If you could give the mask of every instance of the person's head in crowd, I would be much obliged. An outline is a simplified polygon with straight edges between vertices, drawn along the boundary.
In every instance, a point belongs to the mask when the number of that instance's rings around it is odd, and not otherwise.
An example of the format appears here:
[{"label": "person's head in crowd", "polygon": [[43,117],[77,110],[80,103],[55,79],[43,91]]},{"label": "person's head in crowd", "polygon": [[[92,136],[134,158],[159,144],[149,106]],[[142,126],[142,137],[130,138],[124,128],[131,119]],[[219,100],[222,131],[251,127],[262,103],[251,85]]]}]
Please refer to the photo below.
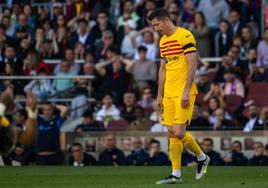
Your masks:
[{"label": "person's head in crowd", "polygon": [[257,59],[257,50],[254,48],[250,48],[248,52],[248,56],[247,54],[249,61],[249,63],[256,63]]},{"label": "person's head in crowd", "polygon": [[250,42],[251,41],[253,36],[252,33],[252,28],[251,27],[246,25],[246,26],[243,27],[241,32],[242,36],[243,42]]},{"label": "person's head in crowd", "polygon": [[18,21],[20,25],[20,27],[24,27],[27,28],[28,24],[28,20],[27,16],[23,13],[21,13],[18,18]]},{"label": "person's head in crowd", "polygon": [[232,151],[239,153],[243,152],[242,151],[242,145],[241,141],[236,140],[236,142],[235,140],[232,144]]},{"label": "person's head in crowd", "polygon": [[21,126],[25,124],[28,118],[28,115],[26,110],[25,109],[21,109],[17,111],[15,115],[15,121],[17,125],[21,125]]},{"label": "person's head in crowd", "polygon": [[41,47],[42,45],[41,49],[42,48],[44,54],[50,54],[52,45],[51,46],[52,42],[52,41],[48,39],[45,39],[42,43]]},{"label": "person's head in crowd", "polygon": [[109,59],[110,59],[118,55],[118,50],[113,46],[109,46],[106,51],[106,58]]},{"label": "person's head in crowd", "polygon": [[155,41],[154,40],[153,32],[149,31],[147,31],[143,33],[143,39],[145,44],[151,44]]},{"label": "person's head in crowd", "polygon": [[87,63],[84,63],[83,67],[83,71],[84,75],[93,75],[94,73],[94,64],[89,62],[85,62]]},{"label": "person's head in crowd", "polygon": [[145,8],[147,12],[153,11],[157,6],[156,1],[154,0],[147,0],[145,3]]},{"label": "person's head in crowd", "polygon": [[224,72],[224,80],[228,83],[232,83],[235,79],[236,78],[235,73],[233,68],[229,68],[231,69],[226,69]]},{"label": "person's head in crowd", "polygon": [[126,108],[127,107],[131,107],[135,106],[135,96],[133,92],[126,92],[125,94],[124,92],[123,98],[123,102]]},{"label": "person's head in crowd", "polygon": [[201,69],[198,73],[198,84],[202,85],[208,82],[208,73],[206,69]]},{"label": "person's head in crowd", "polygon": [[146,59],[147,48],[145,46],[142,46],[138,47],[139,60],[143,61],[147,60]]},{"label": "person's head in crowd", "polygon": [[42,113],[46,120],[52,120],[54,113],[55,110],[53,104],[49,102],[43,102],[42,105]]},{"label": "person's head in crowd", "polygon": [[23,50],[28,50],[31,46],[31,42],[28,38],[24,37],[26,38],[22,38],[20,42],[20,48]]},{"label": "person's head in crowd", "polygon": [[202,144],[202,148],[204,152],[204,153],[208,153],[212,151],[213,151],[214,143],[212,139],[210,138],[204,138]]},{"label": "person's head in crowd", "polygon": [[263,35],[263,38],[266,42],[267,44],[268,40],[268,27],[265,27]]},{"label": "person's head in crowd", "polygon": [[221,20],[219,24],[219,28],[221,33],[227,33],[229,28],[229,22],[228,21],[223,19],[224,20]]},{"label": "person's head in crowd", "polygon": [[225,69],[233,67],[232,66],[232,57],[230,55],[226,55],[222,57],[221,63],[222,65]]},{"label": "person's head in crowd", "polygon": [[69,72],[71,67],[70,62],[66,60],[62,60],[62,62],[60,64],[60,69],[62,73],[68,73]]},{"label": "person's head in crowd", "polygon": [[133,12],[134,8],[134,6],[131,0],[125,0],[123,6],[123,12],[126,13],[131,14]]},{"label": "person's head in crowd", "polygon": [[47,31],[51,28],[51,24],[49,19],[48,19],[44,21],[42,25],[42,27],[43,27],[45,31]]},{"label": "person's head in crowd", "polygon": [[2,23],[0,23],[0,36],[4,36],[6,32],[6,26]]},{"label": "person's head in crowd", "polygon": [[110,108],[113,104],[113,98],[112,94],[108,93],[106,93],[103,98],[102,101],[104,107],[105,105],[105,108]]},{"label": "person's head in crowd", "polygon": [[195,13],[194,22],[196,26],[201,26],[202,27],[206,25],[206,21],[204,15],[204,13],[202,12],[197,12]]},{"label": "person's head in crowd", "polygon": [[14,0],[12,8],[12,12],[17,16],[15,17],[18,17],[22,11],[22,9],[19,3],[15,1]]},{"label": "person's head in crowd", "polygon": [[210,99],[209,97],[208,104],[208,108],[210,112],[214,112],[216,109],[220,108],[220,102],[218,98],[216,97],[211,97]]},{"label": "person's head in crowd", "polygon": [[145,87],[142,91],[142,99],[146,99],[147,100],[152,99],[153,95],[152,96],[152,91],[151,87]]},{"label": "person's head in crowd", "polygon": [[135,116],[137,120],[144,118],[144,112],[143,108],[138,106],[138,107],[135,108],[134,113]]},{"label": "person's head in crowd", "polygon": [[88,109],[83,113],[83,120],[82,124],[85,125],[86,125],[90,124],[94,122],[93,114],[92,110]]},{"label": "person's head in crowd", "polygon": [[143,143],[140,137],[134,137],[132,140],[132,144],[133,150],[141,150],[143,146]]},{"label": "person's head in crowd", "polygon": [[106,30],[102,32],[102,40],[104,44],[105,48],[106,47],[110,46],[114,44],[114,37],[113,33],[109,30]]},{"label": "person's head in crowd", "polygon": [[38,27],[35,32],[35,36],[37,40],[39,38],[43,39],[45,36],[45,29],[42,27]]},{"label": "person's head in crowd", "polygon": [[240,47],[235,45],[232,45],[230,49],[229,54],[233,59],[239,59],[240,55]]},{"label": "person's head in crowd", "polygon": [[104,140],[105,150],[106,148],[109,152],[109,150],[113,150],[116,146],[116,140],[114,136],[110,134],[106,136],[105,136]]},{"label": "person's head in crowd", "polygon": [[66,61],[67,61],[71,63],[73,63],[75,59],[75,57],[74,50],[70,48],[67,48],[65,51],[65,56],[64,56]]},{"label": "person's head in crowd", "polygon": [[56,3],[53,3],[52,8],[53,6],[53,15],[57,17],[58,16],[62,14],[62,4],[58,2],[54,2]]},{"label": "person's head in crowd", "polygon": [[12,60],[13,62],[13,58],[14,58],[16,54],[15,53],[15,48],[14,47],[9,45],[10,46],[6,46],[4,53],[5,57],[9,60]]},{"label": "person's head in crowd", "polygon": [[149,152],[155,151],[154,152],[155,154],[159,153],[161,150],[161,146],[159,141],[155,139],[152,139],[149,143]]},{"label": "person's head in crowd", "polygon": [[62,39],[65,39],[66,39],[67,35],[67,31],[66,27],[62,26],[60,27],[58,27],[56,31],[56,35],[57,39],[61,39],[60,41],[62,41]]},{"label": "person's head in crowd", "polygon": [[102,26],[106,26],[109,20],[109,13],[107,11],[103,10],[99,12],[98,12],[97,16],[97,20],[98,24],[102,27]]},{"label": "person's head in crowd", "polygon": [[83,150],[83,146],[79,143],[73,143],[70,149],[72,156],[74,161],[81,162],[83,159],[83,154],[84,156]]},{"label": "person's head in crowd", "polygon": [[16,29],[16,38],[20,40],[21,39],[27,37],[28,37],[29,33],[27,32],[26,28],[22,27],[20,27]]},{"label": "person's head in crowd", "polygon": [[168,4],[167,10],[169,13],[172,12],[178,12],[179,10],[179,8],[176,2],[172,2]]},{"label": "person's head in crowd", "polygon": [[79,34],[84,35],[86,33],[87,33],[88,28],[88,24],[86,20],[85,19],[81,19],[77,21]]},{"label": "person's head in crowd", "polygon": [[78,41],[75,45],[74,54],[75,52],[75,58],[78,59],[84,59],[85,53],[85,48],[83,44],[79,42]]},{"label": "person's head in crowd", "polygon": [[12,12],[10,8],[5,7],[4,9],[3,7],[2,13],[3,17],[6,16],[11,17],[12,14],[10,13]]},{"label": "person's head in crowd", "polygon": [[170,18],[174,25],[180,25],[181,19],[180,20],[180,15],[179,11],[174,11],[176,12],[169,12]]},{"label": "person's head in crowd", "polygon": [[23,7],[23,13],[27,16],[25,17],[30,18],[32,15],[32,9],[30,4],[25,4]]},{"label": "person's head in crowd", "polygon": [[29,51],[27,55],[25,60],[26,60],[25,66],[29,68],[30,70],[34,70],[39,62],[40,62],[40,55],[34,50],[30,50],[32,51]]},{"label": "person's head in crowd", "polygon": [[254,154],[256,157],[261,156],[264,154],[264,146],[262,142],[256,141],[258,142],[255,142],[253,146],[254,152]]},{"label": "person's head in crowd", "polygon": [[7,16],[3,16],[2,19],[2,24],[5,25],[6,29],[7,28],[10,26],[11,22],[11,17]]},{"label": "person's head in crowd", "polygon": [[201,115],[201,110],[199,104],[195,103],[193,112],[192,119],[196,119],[200,117]]},{"label": "person's head in crowd", "polygon": [[131,142],[130,138],[123,138],[121,144],[121,149],[125,152],[129,152],[130,154],[131,150]]},{"label": "person's head in crowd", "polygon": [[267,143],[264,148],[264,154],[267,158],[268,156],[268,143]]},{"label": "person's head in crowd", "polygon": [[123,23],[124,27],[124,31],[126,34],[132,31],[133,30],[135,30],[137,26],[136,22],[130,19],[127,20]]},{"label": "person's head in crowd", "polygon": [[94,62],[94,56],[92,52],[86,52],[85,57],[85,62],[88,63],[93,64]]},{"label": "person's head in crowd", "polygon": [[63,15],[59,15],[57,18],[57,23],[56,24],[57,28],[60,27],[65,27],[65,20]]},{"label": "person's head in crowd", "polygon": [[260,119],[266,127],[268,124],[268,106],[264,106],[261,110],[260,113]]},{"label": "person's head in crowd", "polygon": [[219,108],[215,110],[215,115],[217,119],[217,120],[222,121],[225,119],[225,112],[223,108]]},{"label": "person's head in crowd", "polygon": [[229,15],[229,20],[231,24],[235,24],[239,22],[240,20],[240,13],[236,10],[231,10],[229,14],[230,16]]},{"label": "person's head in crowd", "polygon": [[238,46],[241,47],[242,45],[242,39],[240,35],[233,37],[232,41],[232,45],[234,46]]},{"label": "person's head in crowd", "polygon": [[258,108],[257,107],[254,103],[252,104],[247,107],[248,115],[250,118],[256,118],[258,115]]},{"label": "person's head in crowd", "polygon": [[184,0],[183,3],[183,8],[187,10],[193,10],[191,11],[195,10],[195,6],[193,1],[191,0]]}]

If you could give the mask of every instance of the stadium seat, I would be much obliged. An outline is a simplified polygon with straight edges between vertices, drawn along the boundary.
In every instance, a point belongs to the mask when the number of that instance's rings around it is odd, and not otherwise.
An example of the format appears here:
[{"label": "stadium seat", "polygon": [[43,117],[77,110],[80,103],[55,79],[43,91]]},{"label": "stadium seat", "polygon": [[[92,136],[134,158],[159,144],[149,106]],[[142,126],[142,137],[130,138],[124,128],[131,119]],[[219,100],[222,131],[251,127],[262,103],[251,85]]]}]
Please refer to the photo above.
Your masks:
[{"label": "stadium seat", "polygon": [[127,129],[128,127],[128,122],[124,120],[113,120],[109,122],[108,125],[107,130],[110,131],[123,131]]},{"label": "stadium seat", "polygon": [[208,72],[208,79],[212,84],[214,82],[216,74],[216,72]]},{"label": "stadium seat", "polygon": [[268,99],[267,101],[268,95],[268,94],[256,93],[252,93],[247,96],[247,100],[245,101],[253,100],[256,105],[256,106],[260,107],[264,107],[264,106],[268,105]]},{"label": "stadium seat", "polygon": [[146,107],[148,108],[144,108],[144,113],[145,117],[149,117],[150,116],[153,111],[154,113],[154,109],[150,107]]},{"label": "stadium seat", "polygon": [[199,93],[196,98],[196,103],[198,103],[202,109],[205,109],[207,106],[207,104],[204,100],[204,98],[205,94]]},{"label": "stadium seat", "polygon": [[248,87],[248,95],[255,94],[263,94],[268,95],[268,83],[266,82],[256,82],[254,83],[250,83]]},{"label": "stadium seat", "polygon": [[240,96],[236,95],[227,95],[225,96],[226,110],[232,114],[233,114],[234,111],[241,105],[242,99]]}]

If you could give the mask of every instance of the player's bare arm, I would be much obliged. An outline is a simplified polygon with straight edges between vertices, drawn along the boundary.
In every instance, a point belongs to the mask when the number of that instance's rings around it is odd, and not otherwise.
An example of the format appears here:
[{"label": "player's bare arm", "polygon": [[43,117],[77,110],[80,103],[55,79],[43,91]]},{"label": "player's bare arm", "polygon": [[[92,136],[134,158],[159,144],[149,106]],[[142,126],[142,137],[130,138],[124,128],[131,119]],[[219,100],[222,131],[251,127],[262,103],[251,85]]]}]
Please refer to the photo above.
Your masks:
[{"label": "player's bare arm", "polygon": [[186,60],[188,64],[188,72],[185,86],[181,101],[182,107],[183,108],[185,109],[189,107],[190,94],[190,89],[195,77],[196,70],[197,66],[197,56],[196,52],[193,52],[185,54]]},{"label": "player's bare arm", "polygon": [[161,59],[161,60],[158,76],[159,76],[158,87],[157,103],[157,107],[160,113],[161,112],[162,114],[163,108],[163,103],[164,87],[166,73],[166,69],[165,67],[166,61],[165,59]]}]

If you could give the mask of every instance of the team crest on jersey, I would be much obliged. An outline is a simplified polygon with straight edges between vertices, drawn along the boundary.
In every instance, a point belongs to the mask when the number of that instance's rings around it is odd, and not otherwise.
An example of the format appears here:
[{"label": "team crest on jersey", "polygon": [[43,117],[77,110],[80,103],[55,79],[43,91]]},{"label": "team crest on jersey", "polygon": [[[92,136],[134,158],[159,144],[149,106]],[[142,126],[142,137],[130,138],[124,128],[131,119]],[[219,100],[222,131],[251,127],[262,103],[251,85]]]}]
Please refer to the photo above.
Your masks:
[{"label": "team crest on jersey", "polygon": [[167,58],[169,62],[174,61],[178,61],[179,59],[179,57],[177,56],[173,56],[171,57],[167,57]]}]

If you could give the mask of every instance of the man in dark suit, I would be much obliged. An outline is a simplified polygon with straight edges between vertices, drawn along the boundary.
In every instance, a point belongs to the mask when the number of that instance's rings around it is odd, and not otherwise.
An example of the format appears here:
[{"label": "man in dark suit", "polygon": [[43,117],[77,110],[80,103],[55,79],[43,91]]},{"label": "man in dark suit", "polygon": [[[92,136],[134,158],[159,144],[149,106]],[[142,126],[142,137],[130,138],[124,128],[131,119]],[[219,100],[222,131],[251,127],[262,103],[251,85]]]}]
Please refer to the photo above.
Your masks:
[{"label": "man in dark suit", "polygon": [[79,143],[73,143],[70,149],[71,155],[71,157],[69,159],[69,165],[76,166],[82,166],[93,165],[97,165],[97,162],[95,158],[91,155],[84,152],[83,149],[82,145]]},{"label": "man in dark suit", "polygon": [[254,130],[263,130],[263,124],[260,124],[259,121],[258,111],[257,107],[254,103],[250,105],[249,105],[247,109],[248,111],[248,119],[246,116],[245,119],[247,119],[246,123],[245,123],[243,131],[246,132],[250,132]]},{"label": "man in dark suit", "polygon": [[248,160],[244,155],[242,152],[242,143],[239,141],[237,140],[232,143],[232,151],[230,151],[231,156],[225,156],[223,159],[223,160],[225,163],[225,165],[239,166],[243,166],[247,164]]},{"label": "man in dark suit", "polygon": [[229,15],[230,19],[230,24],[232,36],[236,36],[241,35],[241,30],[243,26],[241,22],[240,21],[240,13],[236,10],[231,10]]},{"label": "man in dark suit", "polygon": [[217,152],[213,150],[214,144],[213,140],[210,138],[205,138],[204,140],[203,138],[202,148],[205,154],[209,156],[210,158],[210,165],[215,166],[222,165],[223,163],[221,157],[221,155]]}]

